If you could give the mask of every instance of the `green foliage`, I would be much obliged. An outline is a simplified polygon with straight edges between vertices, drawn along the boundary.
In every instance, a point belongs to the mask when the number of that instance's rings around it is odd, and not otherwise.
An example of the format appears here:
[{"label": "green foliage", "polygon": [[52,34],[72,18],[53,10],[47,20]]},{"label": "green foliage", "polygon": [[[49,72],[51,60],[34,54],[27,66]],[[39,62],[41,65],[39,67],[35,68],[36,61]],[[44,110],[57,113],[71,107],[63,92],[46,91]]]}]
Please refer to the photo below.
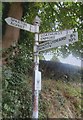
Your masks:
[{"label": "green foliage", "polygon": [[39,101],[39,118],[40,120],[48,118],[47,117],[47,106],[49,106],[48,102],[44,101],[44,100],[40,94]]},{"label": "green foliage", "polygon": [[[42,3],[42,8],[41,6],[40,11],[41,11],[39,15],[41,17],[42,23],[40,28],[41,28],[40,30],[43,34],[43,32],[60,30],[73,29],[73,28],[77,29],[79,37],[78,40],[78,42],[71,44],[68,46],[66,46],[66,45],[60,48],[58,48],[60,55],[64,56],[62,57],[67,57],[70,53],[74,53],[72,54],[76,57],[79,57],[81,60],[81,56],[82,50],[81,51],[82,45],[82,37],[83,39],[82,32],[83,32],[82,29],[83,25],[82,24],[82,15],[83,17],[82,11],[83,3],[79,2],[80,3],[76,2],[78,3],[71,2],[73,3],[69,2],[58,3],[54,2],[56,3]],[[56,48],[55,51],[57,50]]]},{"label": "green foliage", "polygon": [[26,81],[26,78],[24,74],[22,73],[20,73],[16,71],[14,71],[9,67],[4,66],[3,69],[3,81],[2,85],[3,89],[3,93],[2,95],[3,97],[2,102],[2,106],[3,114],[2,112],[3,118],[30,118],[31,116],[31,108],[32,110],[31,105],[32,107],[31,103],[32,99],[31,100],[32,96],[31,98],[32,91],[31,90],[31,86],[28,82],[27,83],[28,79]]}]

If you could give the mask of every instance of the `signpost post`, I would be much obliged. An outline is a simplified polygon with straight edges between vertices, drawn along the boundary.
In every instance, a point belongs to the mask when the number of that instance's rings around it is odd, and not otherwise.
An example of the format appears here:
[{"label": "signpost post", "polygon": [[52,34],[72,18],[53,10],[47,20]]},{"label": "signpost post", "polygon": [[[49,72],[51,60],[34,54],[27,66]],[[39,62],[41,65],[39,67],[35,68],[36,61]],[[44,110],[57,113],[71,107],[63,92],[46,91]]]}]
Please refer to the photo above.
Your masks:
[{"label": "signpost post", "polygon": [[33,96],[32,94],[33,102],[33,113],[32,118],[35,119],[33,118],[38,119],[38,104],[39,90],[41,90],[41,72],[39,70],[39,61],[38,48],[39,43],[38,42],[38,37],[39,31],[40,21],[39,17],[36,16],[35,21],[34,19],[34,24],[36,27],[35,39],[34,48],[34,70],[33,83]]},{"label": "signpost post", "polygon": [[[34,64],[33,79],[33,90],[32,97],[33,105],[33,109],[32,118],[34,119],[38,119],[38,102],[39,92],[41,89],[41,72],[39,70],[39,52],[53,48],[55,48],[62,45],[73,43],[77,41],[78,41],[78,33],[76,32],[73,33],[74,30],[73,29],[71,30],[58,31],[58,32],[45,33],[39,34],[39,32],[40,20],[38,16],[37,15],[34,21],[34,25],[29,24],[21,21],[14,18],[9,17],[4,20],[6,21],[8,25],[15,27],[35,33],[34,50],[33,48],[34,56]],[[44,41],[48,41],[41,44],[39,44],[39,40],[40,42]]]},{"label": "signpost post", "polygon": [[37,32],[34,25],[29,24],[24,22],[11,17],[9,17],[4,20],[6,21],[8,25],[22,29],[27,31],[35,33],[36,32]]}]

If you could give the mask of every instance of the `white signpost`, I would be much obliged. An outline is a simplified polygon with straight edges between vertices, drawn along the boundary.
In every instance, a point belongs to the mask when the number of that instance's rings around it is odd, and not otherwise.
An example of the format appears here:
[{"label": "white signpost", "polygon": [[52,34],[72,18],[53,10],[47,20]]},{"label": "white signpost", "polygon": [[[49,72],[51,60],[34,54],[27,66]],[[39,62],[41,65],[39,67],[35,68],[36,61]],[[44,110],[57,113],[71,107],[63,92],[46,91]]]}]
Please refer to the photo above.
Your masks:
[{"label": "white signpost", "polygon": [[66,35],[63,37],[52,40],[45,42],[41,44],[40,44],[38,48],[39,52],[42,51],[47,50],[52,48],[56,48],[56,47],[64,45],[73,43],[77,41],[78,41],[78,33],[76,32],[71,34]]},{"label": "white signpost", "polygon": [[38,43],[38,35],[39,31],[40,19],[38,17],[37,15],[34,21],[34,25],[29,24],[21,21],[14,18],[9,17],[4,20],[6,21],[8,25],[19,28],[24,30],[28,30],[27,31],[35,33],[35,37],[34,48],[34,68],[33,83],[33,92],[32,96],[33,100],[32,98],[33,105],[33,109],[32,118],[34,119],[38,119],[38,104],[39,90],[41,90],[41,72],[37,69],[39,69],[39,58],[37,49]]},{"label": "white signpost", "polygon": [[55,39],[63,37],[69,34],[72,34],[74,31],[74,29],[70,29],[72,30],[67,30],[54,32],[50,32],[39,34],[39,40],[40,42],[44,41],[55,40]]},{"label": "white signpost", "polygon": [[35,26],[21,21],[11,17],[9,17],[4,20],[6,21],[8,25],[22,29],[27,31],[35,33],[36,31],[37,33],[36,28]]},{"label": "white signpost", "polygon": [[[38,102],[39,92],[41,89],[41,72],[39,70],[39,57],[38,53],[42,51],[47,50],[53,48],[57,48],[55,47],[61,46],[66,44],[70,44],[75,42],[78,41],[78,34],[77,32],[73,33],[74,30],[73,29],[71,30],[67,30],[55,32],[45,33],[39,34],[40,19],[36,16],[36,17],[34,21],[34,25],[29,24],[16,19],[11,17],[6,18],[5,21],[6,21],[8,25],[15,27],[35,33],[34,51],[34,68],[33,83],[33,96],[32,94],[33,100],[32,98],[33,104],[33,111],[32,118],[34,119],[38,119]],[[44,41],[48,41],[41,44],[39,44],[39,42],[43,42]]]}]

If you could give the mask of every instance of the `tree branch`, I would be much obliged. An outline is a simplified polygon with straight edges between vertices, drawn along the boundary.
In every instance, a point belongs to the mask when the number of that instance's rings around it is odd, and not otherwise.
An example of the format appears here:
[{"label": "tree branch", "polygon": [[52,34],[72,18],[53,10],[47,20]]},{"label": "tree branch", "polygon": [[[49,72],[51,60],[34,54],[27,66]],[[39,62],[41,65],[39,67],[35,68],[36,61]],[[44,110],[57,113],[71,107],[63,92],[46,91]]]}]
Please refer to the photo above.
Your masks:
[{"label": "tree branch", "polygon": [[[52,11],[52,15],[53,14],[53,10],[57,16],[57,18],[61,21],[59,22],[63,22],[60,17],[56,10],[55,10],[51,4],[50,2],[49,5]],[[58,5],[57,7],[59,7]]]}]

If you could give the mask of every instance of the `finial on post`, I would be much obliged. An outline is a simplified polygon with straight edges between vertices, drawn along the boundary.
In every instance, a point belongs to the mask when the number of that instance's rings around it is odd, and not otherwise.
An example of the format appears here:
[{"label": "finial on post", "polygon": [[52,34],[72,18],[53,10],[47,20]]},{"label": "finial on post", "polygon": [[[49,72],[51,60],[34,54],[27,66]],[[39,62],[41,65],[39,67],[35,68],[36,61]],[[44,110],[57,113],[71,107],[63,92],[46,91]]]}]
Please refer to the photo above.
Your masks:
[{"label": "finial on post", "polygon": [[39,17],[37,15],[34,20],[34,25],[39,25],[40,26],[41,21]]}]

